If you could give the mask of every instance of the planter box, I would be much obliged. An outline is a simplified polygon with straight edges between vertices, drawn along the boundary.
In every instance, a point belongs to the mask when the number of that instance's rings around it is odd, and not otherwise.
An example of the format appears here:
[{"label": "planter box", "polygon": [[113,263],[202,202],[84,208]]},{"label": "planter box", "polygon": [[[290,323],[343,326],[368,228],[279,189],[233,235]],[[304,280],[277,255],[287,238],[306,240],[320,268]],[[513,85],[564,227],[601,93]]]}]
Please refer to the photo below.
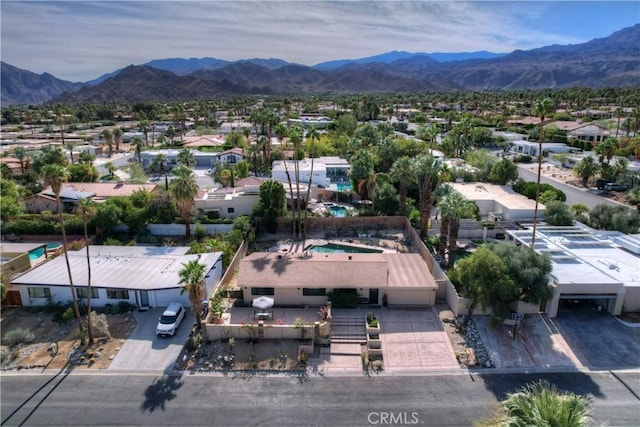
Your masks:
[{"label": "planter box", "polygon": [[367,351],[368,355],[373,356],[383,356],[383,352],[381,348],[371,348],[368,343],[367,346]]},{"label": "planter box", "polygon": [[365,317],[366,333],[369,335],[373,335],[380,334],[380,322],[376,317],[377,322],[377,326],[370,326],[368,321],[368,317]]},{"label": "planter box", "polygon": [[379,336],[380,335],[374,334],[372,338],[372,334],[367,334],[367,347],[370,349],[381,349],[382,347],[382,342]]}]

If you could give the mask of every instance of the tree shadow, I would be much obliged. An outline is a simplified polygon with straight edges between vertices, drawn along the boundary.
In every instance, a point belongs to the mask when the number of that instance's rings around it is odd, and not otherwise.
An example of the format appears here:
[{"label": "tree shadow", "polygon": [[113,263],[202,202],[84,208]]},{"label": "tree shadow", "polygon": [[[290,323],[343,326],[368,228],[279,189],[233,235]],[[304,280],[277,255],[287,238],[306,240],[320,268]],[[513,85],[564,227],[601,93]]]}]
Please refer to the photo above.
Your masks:
[{"label": "tree shadow", "polygon": [[166,403],[174,399],[177,395],[177,391],[183,386],[183,382],[178,376],[167,375],[155,380],[145,391],[145,399],[141,406],[144,411],[154,412],[157,409],[165,410]]}]

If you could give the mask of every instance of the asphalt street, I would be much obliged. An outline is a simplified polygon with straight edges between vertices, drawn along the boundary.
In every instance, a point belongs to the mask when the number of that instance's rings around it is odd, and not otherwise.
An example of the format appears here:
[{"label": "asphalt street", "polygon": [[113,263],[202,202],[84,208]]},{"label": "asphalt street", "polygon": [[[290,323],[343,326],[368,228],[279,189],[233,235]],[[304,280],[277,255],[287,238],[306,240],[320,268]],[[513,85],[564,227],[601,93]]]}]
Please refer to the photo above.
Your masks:
[{"label": "asphalt street", "polygon": [[547,379],[561,389],[588,395],[593,399],[592,412],[595,422],[613,426],[637,426],[640,413],[640,375],[637,370],[633,372],[527,374],[472,374],[417,376],[390,376],[382,374],[369,377],[267,376],[237,374],[226,376],[188,373],[181,376],[166,376],[161,374],[115,375],[104,373],[62,373],[55,375],[16,372],[2,375],[1,388],[2,425],[11,426],[91,426],[96,425],[139,426],[350,426],[389,425],[467,426],[489,413],[490,407],[510,392],[531,381]]}]

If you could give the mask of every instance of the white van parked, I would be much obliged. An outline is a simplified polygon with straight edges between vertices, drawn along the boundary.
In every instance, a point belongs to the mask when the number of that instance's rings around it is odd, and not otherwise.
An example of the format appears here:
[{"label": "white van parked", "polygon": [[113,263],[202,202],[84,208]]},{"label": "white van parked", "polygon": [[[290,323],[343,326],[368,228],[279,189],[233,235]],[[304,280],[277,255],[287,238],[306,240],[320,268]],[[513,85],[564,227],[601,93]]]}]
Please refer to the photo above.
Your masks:
[{"label": "white van parked", "polygon": [[185,316],[185,310],[181,303],[171,303],[164,311],[158,322],[156,329],[156,333],[158,336],[165,335],[174,336],[180,324],[183,320]]}]

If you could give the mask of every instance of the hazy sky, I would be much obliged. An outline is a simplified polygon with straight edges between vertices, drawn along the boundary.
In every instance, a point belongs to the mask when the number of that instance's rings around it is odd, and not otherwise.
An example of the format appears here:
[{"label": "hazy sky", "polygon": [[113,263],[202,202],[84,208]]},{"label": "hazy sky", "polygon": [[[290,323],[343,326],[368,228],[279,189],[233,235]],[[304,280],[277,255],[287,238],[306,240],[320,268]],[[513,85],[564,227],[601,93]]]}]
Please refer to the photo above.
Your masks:
[{"label": "hazy sky", "polygon": [[205,1],[60,1],[46,2],[1,0],[1,59],[9,64],[38,73],[48,72],[59,78],[74,81],[86,81],[125,66],[166,58],[212,57],[229,60],[256,58],[277,58],[310,66],[327,60],[366,57],[394,50],[414,52],[464,52],[482,50],[497,52],[510,52],[516,49],[528,49],[554,44],[574,44],[609,35],[617,30],[640,23],[640,1],[562,1],[544,2],[500,1],[414,1]]}]

